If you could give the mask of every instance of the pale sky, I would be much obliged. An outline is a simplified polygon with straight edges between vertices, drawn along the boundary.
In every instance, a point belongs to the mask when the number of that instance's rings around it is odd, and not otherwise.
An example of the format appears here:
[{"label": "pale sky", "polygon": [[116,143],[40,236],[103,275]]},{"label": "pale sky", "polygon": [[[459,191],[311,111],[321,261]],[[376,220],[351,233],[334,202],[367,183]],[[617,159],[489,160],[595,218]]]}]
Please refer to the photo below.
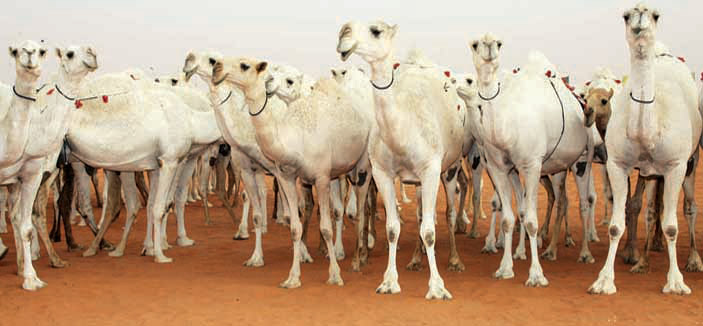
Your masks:
[{"label": "pale sky", "polygon": [[[2,6],[2,28],[0,32],[0,43],[6,46],[25,39],[46,40],[48,45],[93,45],[98,52],[100,67],[97,74],[120,71],[134,66],[155,75],[179,71],[188,50],[214,49],[231,56],[249,56],[292,65],[316,77],[327,76],[330,68],[342,64],[335,50],[339,27],[347,21],[381,19],[400,26],[396,41],[396,55],[403,58],[409,49],[418,48],[434,62],[458,72],[474,72],[468,48],[469,41],[486,32],[492,32],[504,40],[502,68],[507,70],[525,61],[529,50],[541,50],[563,72],[569,72],[578,83],[589,79],[593,70],[599,66],[607,66],[619,75],[626,74],[629,68],[622,17],[623,9],[634,5],[635,1],[610,0],[452,1],[366,0],[346,1],[276,0],[258,1],[218,0],[214,1],[136,0],[36,0],[32,1],[6,0]],[[700,31],[703,0],[664,0],[646,2],[661,12],[658,39],[669,46],[673,55],[685,57],[691,69],[699,75],[703,67],[703,38]],[[7,53],[0,61],[0,81],[10,85],[14,79],[14,66]],[[52,50],[44,76],[48,76],[55,68],[56,59]],[[353,63],[366,65],[354,56]]]}]

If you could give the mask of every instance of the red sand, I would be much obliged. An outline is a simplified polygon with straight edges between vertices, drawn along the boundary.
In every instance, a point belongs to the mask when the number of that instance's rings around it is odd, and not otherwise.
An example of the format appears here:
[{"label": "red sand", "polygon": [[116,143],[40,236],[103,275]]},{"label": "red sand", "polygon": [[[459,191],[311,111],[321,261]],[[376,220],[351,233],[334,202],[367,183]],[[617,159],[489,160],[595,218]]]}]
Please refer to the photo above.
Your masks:
[{"label": "red sand", "polygon": [[[378,224],[379,242],[362,273],[352,273],[350,265],[354,237],[352,224],[346,220],[345,245],[348,258],[341,262],[344,287],[326,285],[328,262],[317,253],[318,238],[317,223],[312,223],[308,246],[316,262],[302,266],[302,288],[291,290],[280,289],[276,285],[286,278],[292,256],[289,230],[269,221],[269,232],[264,239],[265,267],[248,269],[241,264],[252,254],[254,233],[248,241],[232,241],[234,227],[214,195],[210,197],[217,207],[210,210],[216,225],[204,226],[204,212],[199,204],[189,205],[186,212],[189,235],[197,244],[190,248],[173,248],[165,253],[175,261],[165,265],[154,264],[152,258],[138,256],[144,236],[145,218],[142,210],[123,258],[111,258],[104,251],[92,258],[82,258],[79,253],[68,253],[64,243],[56,244],[59,254],[72,265],[64,269],[51,269],[43,250],[41,259],[34,264],[41,279],[50,285],[35,293],[20,290],[21,278],[16,275],[14,247],[0,263],[0,325],[94,325],[148,325],[283,324],[389,324],[552,325],[559,322],[571,325],[600,325],[641,323],[654,325],[699,324],[698,313],[702,307],[703,274],[682,272],[693,293],[685,297],[660,294],[667,272],[668,260],[665,253],[652,253],[650,274],[634,276],[618,257],[616,264],[616,284],[619,292],[613,296],[592,296],[585,291],[596,278],[607,251],[606,227],[597,226],[601,242],[590,245],[597,263],[589,265],[576,263],[580,247],[565,249],[561,235],[557,262],[541,261],[550,285],[546,288],[527,288],[523,284],[527,277],[529,261],[515,261],[515,279],[498,281],[490,277],[499,265],[500,255],[480,254],[489,220],[479,220],[480,239],[472,240],[460,234],[457,241],[460,254],[467,270],[461,273],[447,272],[448,246],[444,216],[444,196],[440,193],[438,206],[438,259],[441,275],[455,300],[443,302],[429,302],[424,299],[429,275],[427,266],[420,272],[406,271],[404,267],[411,257],[417,230],[414,216],[415,206],[405,205],[401,213],[407,222],[402,229],[398,262],[402,293],[397,295],[379,295],[373,292],[381,281],[387,260],[383,221]],[[571,199],[569,213],[573,235],[578,244],[581,238],[576,189],[569,176],[568,192]],[[679,261],[682,268],[688,254],[688,234],[680,207]],[[122,216],[105,238],[118,242],[124,220]],[[596,223],[603,218],[603,204],[599,173],[597,176],[598,201]],[[92,237],[87,229],[75,227],[78,242],[86,246]],[[487,177],[483,200],[484,207],[489,214],[491,190]],[[170,223],[169,235],[173,245],[176,234],[175,223]],[[540,193],[539,214],[543,214],[546,196]],[[3,234],[3,241],[11,247],[14,242],[11,234]],[[699,205],[703,205],[703,192],[699,185],[697,195]],[[270,191],[268,205],[273,205]]]}]

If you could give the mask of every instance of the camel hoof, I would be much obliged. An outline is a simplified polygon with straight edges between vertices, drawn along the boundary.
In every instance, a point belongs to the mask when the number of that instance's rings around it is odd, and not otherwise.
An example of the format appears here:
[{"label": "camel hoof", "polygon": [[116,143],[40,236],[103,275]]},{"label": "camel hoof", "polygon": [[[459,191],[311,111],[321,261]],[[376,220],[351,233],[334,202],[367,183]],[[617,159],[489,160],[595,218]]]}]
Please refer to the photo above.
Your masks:
[{"label": "camel hoof", "polygon": [[442,286],[441,287],[437,286],[438,287],[430,287],[425,297],[428,300],[450,300],[453,298],[449,291],[447,290]]},{"label": "camel hoof", "polygon": [[279,284],[279,287],[289,289],[298,288],[302,285],[301,284],[299,277],[289,277],[287,280]]},{"label": "camel hoof", "polygon": [[314,260],[313,259],[309,253],[306,246],[303,244],[301,247],[300,252],[301,250],[301,263],[313,263]]},{"label": "camel hoof", "polygon": [[613,278],[600,276],[588,289],[588,293],[593,294],[602,294],[611,295],[616,293],[616,289]]},{"label": "camel hoof", "polygon": [[406,264],[406,269],[412,271],[421,271],[423,267],[422,268],[422,263],[419,261],[411,261],[407,266]]},{"label": "camel hoof", "polygon": [[530,274],[528,278],[525,283],[525,286],[530,287],[544,287],[548,286],[549,282],[540,270],[539,272],[532,272],[528,273]]},{"label": "camel hoof", "polygon": [[595,262],[595,260],[591,253],[589,252],[585,253],[582,253],[577,261],[577,262],[582,263],[591,264]]},{"label": "camel hoof", "polygon": [[40,289],[46,286],[47,284],[39,279],[36,275],[28,277],[25,278],[23,283],[22,288],[29,291],[35,291]]},{"label": "camel hoof", "polygon": [[600,239],[595,231],[591,231],[589,235],[589,242],[599,243],[600,241]]},{"label": "camel hoof", "polygon": [[474,230],[468,233],[467,237],[471,239],[476,239],[480,237],[480,233],[478,231]]},{"label": "camel hoof", "polygon": [[638,250],[635,248],[628,246],[623,250],[625,251],[622,255],[623,260],[625,264],[632,265],[636,264],[640,259],[640,255]]},{"label": "camel hoof", "polygon": [[518,260],[527,260],[526,253],[523,248],[523,250],[516,251],[513,255],[513,259]]},{"label": "camel hoof", "polygon": [[154,256],[154,251],[153,247],[149,247],[151,248],[143,248],[140,255],[143,256]]},{"label": "camel hoof", "polygon": [[482,248],[481,253],[486,254],[493,254],[498,253],[498,249],[497,249],[495,244],[488,244],[488,243]]},{"label": "camel hoof", "polygon": [[91,247],[84,251],[82,255],[84,257],[88,257],[95,256],[97,254],[97,250],[95,248]]},{"label": "camel hoof", "polygon": [[510,269],[505,268],[507,269],[500,268],[499,270],[495,272],[493,276],[494,278],[499,280],[510,279],[514,278],[514,273],[511,267]]},{"label": "camel hoof", "polygon": [[40,258],[40,254],[37,250],[36,252],[32,252],[31,257],[32,261],[36,261]]},{"label": "camel hoof", "polygon": [[178,237],[177,242],[178,246],[182,247],[186,247],[193,246],[195,243],[195,241],[191,239],[186,236],[182,237]]},{"label": "camel hoof", "polygon": [[696,251],[695,254],[691,254],[688,259],[685,269],[688,272],[699,272],[703,271],[703,263],[701,260],[700,256],[699,256]]},{"label": "camel hoof", "polygon": [[669,280],[662,290],[663,294],[668,294],[687,295],[691,294],[691,289],[683,282],[683,278],[681,276],[680,279],[673,280]]},{"label": "camel hoof", "polygon": [[575,242],[571,236],[565,238],[565,247],[569,248],[571,247],[575,247]]},{"label": "camel hoof", "polygon": [[556,250],[552,247],[550,247],[544,251],[540,256],[540,258],[545,259],[550,261],[554,261],[557,259],[557,255]]},{"label": "camel hoof", "polygon": [[335,248],[335,256],[337,261],[341,261],[345,259],[345,253],[343,248]]},{"label": "camel hoof", "polygon": [[104,251],[113,251],[115,248],[115,246],[109,242],[105,240],[102,240],[100,245],[100,249]]},{"label": "camel hoof", "polygon": [[335,285],[340,286],[340,287],[344,285],[343,279],[342,279],[340,274],[339,273],[335,273],[337,274],[330,275],[326,283],[329,285]]},{"label": "camel hoof", "polygon": [[107,254],[111,257],[122,257],[124,254],[124,249],[116,249],[112,251]]},{"label": "camel hoof", "polygon": [[401,292],[401,289],[397,280],[387,280],[389,281],[384,280],[382,284],[378,287],[377,286],[376,293],[379,294],[396,294]]},{"label": "camel hoof", "polygon": [[154,257],[154,261],[157,263],[170,263],[174,260],[171,258],[167,257],[163,255],[158,255]]},{"label": "camel hoof", "polygon": [[69,266],[70,264],[67,262],[59,258],[55,258],[57,259],[52,259],[51,263],[50,261],[50,266],[53,268],[64,268]]},{"label": "camel hoof", "polygon": [[233,236],[233,240],[247,240],[249,239],[249,235],[248,232],[243,233],[239,232]]},{"label": "camel hoof", "polygon": [[244,266],[249,267],[260,267],[264,266],[264,261],[263,256],[257,255],[252,255],[252,257],[243,264]]},{"label": "camel hoof", "polygon": [[461,261],[457,260],[456,262],[452,262],[450,261],[448,266],[448,270],[454,272],[461,272],[465,271],[465,267],[464,265]]},{"label": "camel hoof", "polygon": [[630,269],[630,272],[636,274],[644,274],[648,273],[649,269],[649,264],[643,259],[642,259]]}]

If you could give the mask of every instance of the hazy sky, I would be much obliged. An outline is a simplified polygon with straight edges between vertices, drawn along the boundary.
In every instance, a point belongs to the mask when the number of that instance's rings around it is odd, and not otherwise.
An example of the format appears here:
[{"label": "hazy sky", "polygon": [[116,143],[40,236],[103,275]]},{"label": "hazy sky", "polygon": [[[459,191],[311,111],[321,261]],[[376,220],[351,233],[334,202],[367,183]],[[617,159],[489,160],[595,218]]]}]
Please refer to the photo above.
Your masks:
[{"label": "hazy sky", "polygon": [[[341,64],[335,50],[339,27],[346,21],[382,19],[400,26],[396,41],[397,55],[404,56],[410,48],[418,48],[435,62],[457,72],[474,71],[468,48],[469,41],[486,32],[493,32],[504,39],[502,68],[509,69],[525,60],[528,52],[534,49],[542,51],[564,72],[570,72],[576,81],[581,82],[589,78],[596,66],[609,66],[618,74],[627,73],[629,65],[622,18],[623,9],[635,5],[634,1],[607,0],[517,1],[439,1],[380,0],[330,1],[257,1],[219,0],[215,1],[135,0],[37,0],[31,1],[5,0],[2,6],[2,28],[0,32],[0,43],[7,45],[26,39],[44,39],[49,45],[90,44],[97,49],[101,66],[98,73],[114,72],[132,67],[142,68],[154,74],[164,74],[180,70],[188,49],[215,49],[227,55],[245,55],[293,65],[316,77],[329,75],[329,68]],[[661,13],[658,38],[669,46],[673,55],[685,57],[691,69],[699,73],[703,68],[703,38],[700,31],[703,0],[670,0],[647,2]],[[6,53],[0,63],[0,81],[11,84],[14,79],[14,65]],[[45,76],[55,70],[56,59],[52,52]],[[362,64],[356,57],[352,62]]]}]

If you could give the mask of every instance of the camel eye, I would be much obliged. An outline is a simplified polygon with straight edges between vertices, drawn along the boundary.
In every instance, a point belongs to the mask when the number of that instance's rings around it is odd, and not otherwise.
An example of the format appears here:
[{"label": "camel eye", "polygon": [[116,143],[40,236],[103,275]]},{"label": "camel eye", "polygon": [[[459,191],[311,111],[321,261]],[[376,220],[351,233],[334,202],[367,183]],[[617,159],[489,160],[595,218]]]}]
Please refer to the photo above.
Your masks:
[{"label": "camel eye", "polygon": [[627,13],[623,15],[623,18],[626,23],[629,22],[630,16],[630,15],[631,14]]},{"label": "camel eye", "polygon": [[580,93],[579,96],[583,99],[585,99],[585,94],[584,93]]},{"label": "camel eye", "polygon": [[216,64],[216,60],[213,58],[209,58],[209,63],[212,67],[213,66]]},{"label": "camel eye", "polygon": [[72,51],[68,51],[70,52],[67,52],[66,56],[68,59],[72,59],[74,56],[74,52]]},{"label": "camel eye", "polygon": [[40,49],[39,53],[41,57],[45,56],[45,55],[47,51],[44,49]]},{"label": "camel eye", "polygon": [[345,70],[341,72],[342,76],[346,75],[346,72],[348,71]]},{"label": "camel eye", "polygon": [[331,71],[334,77],[338,76],[337,75],[337,72],[333,70]]},{"label": "camel eye", "polygon": [[175,86],[178,84],[178,80],[176,79],[171,79],[172,85]]},{"label": "camel eye", "polygon": [[240,63],[240,68],[242,71],[246,71],[251,67],[248,64],[244,63]]},{"label": "camel eye", "polygon": [[370,30],[371,34],[375,37],[378,38],[382,32],[382,31],[375,27],[371,27]]},{"label": "camel eye", "polygon": [[286,82],[288,86],[292,86],[294,83],[295,82],[291,79],[290,78],[286,79]]},{"label": "camel eye", "polygon": [[472,49],[475,51],[477,51],[478,47],[478,42],[473,42],[471,45]]},{"label": "camel eye", "polygon": [[468,85],[472,85],[473,81],[473,80],[469,78],[467,79],[466,80],[466,81]]},{"label": "camel eye", "polygon": [[157,83],[160,83],[160,79],[158,78],[157,77],[154,81]]},{"label": "camel eye", "polygon": [[602,98],[601,103],[604,107],[608,102],[608,100],[604,99],[603,100]]}]

